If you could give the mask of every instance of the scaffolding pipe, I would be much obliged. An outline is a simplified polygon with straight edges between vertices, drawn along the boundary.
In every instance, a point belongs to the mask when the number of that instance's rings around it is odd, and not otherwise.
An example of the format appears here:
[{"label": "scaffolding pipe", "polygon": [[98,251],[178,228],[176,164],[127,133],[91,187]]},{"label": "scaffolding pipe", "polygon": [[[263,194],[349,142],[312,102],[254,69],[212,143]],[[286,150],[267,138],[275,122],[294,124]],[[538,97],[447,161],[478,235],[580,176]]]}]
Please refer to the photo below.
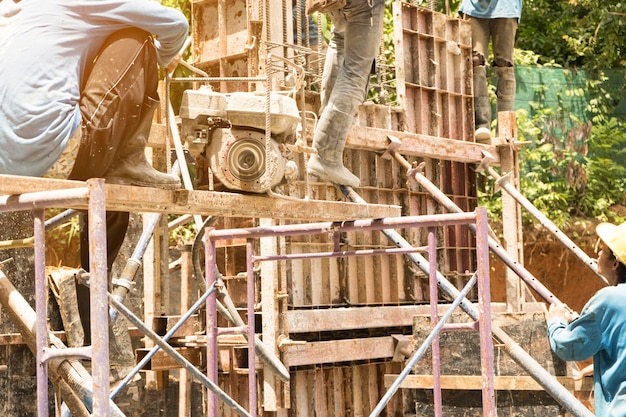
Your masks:
[{"label": "scaffolding pipe", "polygon": [[[88,373],[79,361],[67,359],[55,359],[48,361],[50,380],[61,388],[62,398],[75,417],[89,416],[92,409],[93,399],[91,388],[93,382]],[[30,305],[17,290],[3,272],[0,270],[0,303],[6,313],[20,332],[26,344],[33,353],[36,351],[36,314]],[[65,348],[64,343],[53,334],[49,334],[50,344],[59,350]],[[122,412],[111,402],[111,416],[125,416]]]},{"label": "scaffolding pipe", "polygon": [[449,308],[437,323],[421,345],[413,354],[399,375],[389,388],[372,412],[370,413],[369,417],[375,417],[379,415],[387,405],[402,383],[411,372],[413,368],[442,330],[444,326],[456,309],[465,298],[471,289],[477,283],[477,276],[475,272],[466,284],[463,289],[453,301]]},{"label": "scaffolding pipe", "polygon": [[108,293],[109,303],[132,324],[136,326],[139,330],[156,344],[166,353],[174,359],[180,366],[186,370],[208,389],[215,393],[223,402],[239,415],[243,417],[250,417],[250,414],[240,405],[231,398],[217,385],[201,372],[177,351],[164,341],[152,330],[148,327],[123,304],[118,301]]},{"label": "scaffolding pipe", "polygon": [[[505,249],[493,237],[488,237],[488,243],[489,247],[500,260],[519,276],[548,303],[557,305],[564,304],[540,282],[522,265],[511,257]],[[430,194],[436,200],[448,210],[451,212],[461,213],[462,209],[460,208],[429,180],[421,173],[421,163],[420,166],[409,169],[407,175],[412,178]],[[407,167],[408,163],[402,156],[394,153],[396,160],[404,160],[403,166]],[[476,229],[474,225],[468,223],[467,227],[475,234]]]},{"label": "scaffolding pipe", "polygon": [[69,220],[78,214],[78,211],[74,209],[68,209],[63,212],[51,218],[45,222],[45,230],[47,231],[55,228],[60,225]]},{"label": "scaffolding pipe", "polygon": [[[546,370],[499,327],[492,324],[492,334],[503,346],[503,348],[515,362],[537,381],[551,396],[576,417],[595,417],[573,394],[566,389]],[[441,273],[437,272],[438,285],[448,296],[454,299],[458,297],[459,290],[446,279]],[[382,229],[383,234],[394,244],[401,247],[408,247],[412,246],[399,233],[391,229]],[[429,274],[430,267],[428,261],[422,256],[416,253],[411,253],[406,255],[416,266],[426,274]],[[479,320],[480,316],[479,310],[466,298],[459,305],[473,320]],[[366,204],[365,200],[361,197],[350,187],[342,185],[338,187],[346,197],[355,203]]]},{"label": "scaffolding pipe", "polygon": [[51,207],[78,206],[84,205],[86,200],[89,196],[89,189],[85,187],[62,190],[32,192],[16,195],[6,195],[0,196],[0,206],[2,206],[4,211],[21,211],[37,209],[43,209]]},{"label": "scaffolding pipe", "polygon": [[[46,231],[50,230],[55,228],[67,220],[73,217],[77,214],[77,211],[73,209],[69,209],[61,213],[46,221],[44,225]],[[14,239],[10,240],[0,241],[0,249],[21,248],[25,248],[34,246],[34,237],[30,237],[21,239]]]},{"label": "scaffolding pipe", "polygon": [[[258,354],[260,359],[271,368],[282,381],[289,382],[290,378],[289,372],[282,362],[264,345],[259,336],[255,334],[254,350]],[[238,313],[236,307],[233,302],[221,280],[217,280],[217,294],[219,298],[228,311],[230,316],[233,320],[233,324],[238,327],[242,327],[246,325]],[[248,333],[242,333],[246,340],[248,340]]]},{"label": "scaffolding pipe", "polygon": [[[143,229],[142,233],[132,254],[127,261],[120,276],[112,282],[113,286],[112,296],[118,301],[123,303],[127,295],[131,290],[138,271],[141,266],[141,260],[156,229],[162,217],[161,213],[154,213]],[[118,318],[118,311],[109,307],[109,314],[112,324]]]},{"label": "scaffolding pipe", "polygon": [[[217,295],[221,301],[216,301],[216,308],[228,322],[237,327],[245,326],[224,285],[216,265],[215,267],[217,279]],[[289,372],[282,362],[264,345],[260,338],[256,337],[255,344],[255,350],[261,360],[267,365],[272,368],[273,372],[284,382],[288,382],[290,378]],[[199,260],[201,247],[206,228],[213,224],[217,218],[213,216],[209,216],[204,222],[197,234],[192,245],[192,255],[194,276],[199,280],[202,275],[202,271]],[[248,337],[245,333],[246,341]]]},{"label": "scaffolding pipe", "polygon": [[[211,286],[194,304],[175,324],[163,337],[162,339],[165,343],[174,335],[191,316],[193,314],[205,303],[207,299],[215,290],[215,286]],[[110,398],[113,399],[131,380],[136,374],[144,368],[144,367],[159,350],[161,346],[155,345],[146,355],[131,371],[111,393]]]},{"label": "scaffolding pipe", "polygon": [[[609,285],[608,280],[598,272],[597,266],[597,262],[586,254],[583,250],[570,239],[546,216],[539,210],[521,193],[508,180],[508,174],[501,176],[487,163],[481,163],[480,168],[487,171],[495,180],[495,184],[506,192],[512,197],[534,217],[538,220],[541,225],[543,226],[581,261],[590,270],[605,284]],[[488,153],[485,158],[489,158]]]}]

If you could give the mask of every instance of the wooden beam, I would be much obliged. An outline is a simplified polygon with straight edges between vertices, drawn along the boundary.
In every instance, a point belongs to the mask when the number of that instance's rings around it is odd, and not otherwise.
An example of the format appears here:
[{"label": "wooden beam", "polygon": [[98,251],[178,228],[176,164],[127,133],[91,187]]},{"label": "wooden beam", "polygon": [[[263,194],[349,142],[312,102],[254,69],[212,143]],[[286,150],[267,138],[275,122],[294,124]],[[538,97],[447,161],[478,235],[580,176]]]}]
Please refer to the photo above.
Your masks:
[{"label": "wooden beam", "polygon": [[399,138],[402,143],[396,152],[403,155],[446,160],[467,163],[479,163],[483,158],[482,151],[487,151],[495,158],[491,165],[499,165],[499,153],[496,146],[446,138],[430,136],[421,134],[360,126],[354,126],[348,137],[347,146],[351,148],[375,151],[383,151],[387,149],[389,144],[388,139],[389,135]]},{"label": "wooden beam", "polygon": [[[514,391],[546,391],[543,387],[531,377],[523,375],[521,376],[494,376],[495,390]],[[482,377],[479,375],[441,375],[441,388],[449,390],[482,390]],[[433,375],[408,375],[398,388],[417,389],[433,389]],[[558,382],[571,391],[591,391],[593,388],[593,378],[587,378],[577,381],[568,376],[555,376]],[[398,377],[399,375],[385,374],[384,379],[385,387],[390,387]]]},{"label": "wooden beam", "polygon": [[[415,315],[430,315],[430,306],[426,304],[418,305],[377,306],[367,307],[346,307],[309,310],[291,310],[284,312],[285,324],[288,333],[299,333],[348,330],[352,329],[412,326]],[[542,311],[543,303],[526,303],[521,311],[528,312]],[[506,305],[502,303],[491,303],[491,310],[493,314],[506,312]],[[450,306],[445,304],[438,305],[439,314],[444,314]]]},{"label": "wooden beam", "polygon": [[290,366],[312,365],[316,364],[365,360],[370,360],[393,357],[395,346],[395,340],[390,336],[382,337],[351,339],[316,342],[309,342],[302,344],[290,344],[285,346],[283,350],[283,361]]},{"label": "wooden beam", "polygon": [[[23,345],[28,344],[24,338],[21,333],[7,333],[5,334],[0,334],[0,346],[13,345]],[[51,331],[50,334],[54,335],[65,343],[66,339],[65,331]]]},{"label": "wooden beam", "polygon": [[429,305],[407,305],[405,306],[386,306],[320,309],[314,310],[291,310],[284,312],[285,324],[289,333],[298,333],[332,331],[351,329],[405,326],[412,326],[414,316],[420,314],[429,314]]},{"label": "wooden beam", "polygon": [[[396,217],[401,215],[400,206],[369,204],[359,204],[346,202],[281,198],[274,198],[263,195],[248,195],[236,193],[190,190],[165,190],[154,188],[109,184],[105,186],[107,210],[137,212],[156,212],[178,214],[196,214],[208,216],[259,218],[278,218],[294,220],[319,221],[330,221],[350,219]],[[77,181],[48,179],[7,175],[0,175],[0,195],[13,195],[31,192],[59,190],[86,187],[85,182]],[[86,205],[73,208],[86,209]]]},{"label": "wooden beam", "polygon": [[[166,353],[161,350],[159,350],[142,369],[144,370],[161,371],[180,369],[182,366]],[[182,347],[184,348],[174,348],[177,352],[195,366],[200,366],[202,357],[202,348]],[[150,352],[151,348],[141,348],[135,350],[137,363],[139,363]]]}]

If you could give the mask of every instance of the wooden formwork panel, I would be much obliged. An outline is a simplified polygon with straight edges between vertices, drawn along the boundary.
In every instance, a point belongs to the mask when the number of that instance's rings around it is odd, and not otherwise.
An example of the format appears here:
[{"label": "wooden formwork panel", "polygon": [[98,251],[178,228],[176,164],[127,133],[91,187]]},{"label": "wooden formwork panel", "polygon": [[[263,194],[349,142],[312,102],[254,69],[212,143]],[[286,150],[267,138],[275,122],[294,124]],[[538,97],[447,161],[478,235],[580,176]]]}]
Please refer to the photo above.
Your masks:
[{"label": "wooden formwork panel", "polygon": [[468,22],[403,2],[394,2],[393,7],[397,69],[396,78],[399,104],[406,110],[406,129],[411,132],[440,137],[473,141],[472,67],[471,30]]},{"label": "wooden formwork panel", "polygon": [[[406,319],[411,308],[426,307],[430,297],[427,276],[402,255],[375,255],[364,257],[347,256],[281,261],[274,272],[278,277],[260,276],[259,281],[275,280],[279,283],[271,294],[280,294],[275,331],[293,344],[282,347],[278,355],[291,369],[291,380],[268,395],[267,385],[263,385],[262,403],[266,411],[284,408],[289,416],[316,417],[369,415],[384,394],[384,374],[400,372],[400,363],[391,362],[394,352],[393,333],[410,331],[413,322]],[[471,51],[471,36],[467,22],[403,3],[394,3],[396,78],[399,108],[369,104],[361,106],[356,122],[357,126],[408,132],[457,141],[473,141],[473,113]],[[419,215],[445,212],[432,197],[408,180],[406,171],[395,161],[383,158],[379,152],[347,147],[344,153],[344,165],[362,180],[357,191],[367,203],[400,206],[403,215]],[[424,174],[466,212],[476,208],[475,176],[470,164],[451,161],[443,154],[440,160],[406,156],[409,162],[426,162]],[[439,271],[458,287],[463,285],[474,268],[474,237],[463,227],[438,228],[437,235],[439,249],[437,259]],[[333,202],[346,201],[341,192],[332,184],[307,182],[306,173],[301,171],[299,180],[288,184],[283,191],[287,197]],[[335,235],[327,234],[283,237],[275,249],[281,254],[332,252],[335,247]],[[395,247],[380,231],[348,232],[339,237],[339,250],[348,251],[379,249]],[[240,261],[242,246],[220,248],[226,274],[235,276],[246,268]],[[246,377],[235,373],[221,376],[223,384],[243,405],[247,400]],[[398,230],[411,245],[418,247],[427,245],[427,229]],[[228,285],[238,306],[244,308],[243,281],[232,279]],[[331,312],[324,320],[333,321],[332,310],[347,314],[334,325],[316,325],[317,312]],[[396,394],[387,410],[388,415],[400,415],[406,408],[401,394]],[[306,155],[298,154],[295,159],[300,167],[305,167]],[[274,218],[276,225],[304,221]],[[376,316],[376,329],[369,328],[377,309],[385,312]],[[257,290],[257,300],[264,309],[267,301]],[[213,61],[209,64],[224,70],[225,62]],[[322,213],[311,211],[311,219],[319,218]],[[261,311],[261,322],[272,320]],[[294,317],[300,318],[301,327],[293,325]],[[207,0],[193,4],[211,7]],[[313,135],[307,135],[309,146]]]},{"label": "wooden formwork panel", "polygon": [[202,63],[216,60],[220,58],[242,56],[246,56],[246,46],[249,41],[249,29],[248,24],[249,18],[247,0],[193,0],[192,5],[192,33],[194,61]]},{"label": "wooden formwork panel", "polygon": [[[337,417],[366,416],[370,414],[384,394],[384,374],[392,369],[401,370],[399,363],[373,363],[357,365],[337,366],[330,368],[316,368],[296,371],[293,375],[292,403],[297,405],[288,411],[289,416],[297,417],[332,416]],[[390,402],[386,409],[388,415],[397,415],[401,407],[401,396],[397,395]]]},{"label": "wooden formwork panel", "polygon": [[[192,60],[195,66],[203,70],[211,77],[253,77],[259,75],[259,66],[263,25],[253,13],[252,5],[246,0],[193,0],[191,5],[192,15]],[[211,84],[216,91],[227,92],[249,91],[255,89],[250,82],[239,80],[232,80]]]},{"label": "wooden formwork panel", "polygon": [[[471,28],[469,22],[402,2],[393,2],[394,26],[397,66],[397,88],[399,105],[406,110],[406,131],[463,141],[474,141],[474,113],[473,109]],[[442,160],[427,159],[425,174],[446,195],[464,211],[472,211],[477,205],[476,182],[473,167],[465,163],[449,161],[442,154]],[[461,287],[475,264],[472,253],[474,238],[465,226],[445,227],[439,238],[444,249],[438,261],[450,274],[451,281]],[[434,213],[440,210],[433,204],[420,205],[416,203],[411,206],[414,214]]]}]

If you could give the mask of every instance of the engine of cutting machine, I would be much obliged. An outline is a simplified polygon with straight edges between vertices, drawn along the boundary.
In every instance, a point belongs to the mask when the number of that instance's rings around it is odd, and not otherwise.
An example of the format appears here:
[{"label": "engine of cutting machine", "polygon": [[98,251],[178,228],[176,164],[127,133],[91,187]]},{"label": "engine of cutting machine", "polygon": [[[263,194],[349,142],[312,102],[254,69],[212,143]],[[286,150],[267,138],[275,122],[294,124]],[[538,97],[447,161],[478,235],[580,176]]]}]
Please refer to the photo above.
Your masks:
[{"label": "engine of cutting machine", "polygon": [[[199,181],[203,181],[203,172],[209,172],[227,189],[258,193],[264,193],[271,190],[287,177],[297,176],[297,164],[288,158],[289,153],[285,145],[293,142],[301,120],[296,102],[290,97],[276,93],[270,94],[269,99],[265,93],[260,94],[243,92],[225,94],[213,91],[210,87],[205,86],[195,90],[184,91],[180,112],[181,124],[181,134],[192,157],[197,161]],[[269,116],[270,136],[266,137],[266,127]]]}]

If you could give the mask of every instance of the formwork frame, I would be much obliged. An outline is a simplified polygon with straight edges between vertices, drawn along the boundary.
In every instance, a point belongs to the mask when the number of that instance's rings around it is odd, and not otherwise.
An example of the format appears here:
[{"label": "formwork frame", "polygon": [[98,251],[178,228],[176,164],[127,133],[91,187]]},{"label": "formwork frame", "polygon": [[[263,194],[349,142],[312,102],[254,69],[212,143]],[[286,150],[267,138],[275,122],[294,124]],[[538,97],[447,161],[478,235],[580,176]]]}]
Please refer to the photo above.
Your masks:
[{"label": "formwork frame", "polygon": [[[433,325],[438,321],[437,312],[437,271],[436,254],[437,250],[435,229],[442,226],[459,225],[475,222],[478,226],[476,235],[477,245],[479,309],[481,352],[483,383],[483,400],[485,416],[495,416],[495,400],[493,382],[493,347],[491,343],[488,250],[486,245],[487,237],[486,209],[482,208],[473,213],[462,213],[431,215],[324,223],[316,223],[235,229],[208,229],[206,236],[206,258],[207,286],[214,285],[216,278],[216,242],[223,240],[246,239],[246,269],[248,302],[247,307],[248,323],[244,331],[248,332],[249,347],[248,352],[249,368],[255,363],[254,351],[255,264],[270,261],[290,261],[300,259],[327,258],[389,254],[408,254],[420,251],[419,248],[410,247],[406,248],[357,250],[351,251],[340,250],[340,235],[347,232],[388,230],[394,228],[413,228],[420,227],[428,229],[429,243],[427,248],[420,250],[428,252],[431,263],[430,284],[432,293],[431,306]],[[296,236],[314,234],[331,234],[334,246],[331,252],[319,252],[266,255],[257,255],[253,241],[264,237]],[[215,300],[208,300],[207,319],[207,351],[217,351],[217,333]],[[256,381],[250,372],[249,387],[250,414],[256,417]],[[209,417],[218,416],[217,402],[215,398],[209,407]],[[210,377],[217,381],[217,363],[214,367],[209,364],[207,371]],[[440,386],[435,395],[440,397]]]},{"label": "formwork frame", "polygon": [[[410,119],[415,113],[421,118],[419,123],[411,124],[408,132],[397,132],[403,138],[403,147],[400,152],[413,158],[428,158],[428,176],[465,209],[473,208],[476,198],[473,194],[474,180],[472,165],[480,160],[480,150],[485,149],[494,150],[495,146],[482,146],[470,143],[457,146],[459,141],[471,142],[471,93],[467,84],[463,84],[460,91],[452,83],[446,84],[446,74],[456,77],[454,60],[444,63],[448,47],[457,42],[455,25],[464,25],[457,22],[446,22],[431,11],[418,10],[419,19],[431,22],[421,34],[418,30],[407,30],[407,38],[419,39],[427,52],[432,53],[433,60],[428,62],[429,68],[436,72],[443,68],[443,72],[433,75],[427,86],[409,82],[408,90],[412,91],[416,97],[427,97],[426,101],[414,100],[411,104],[414,111],[407,114]],[[411,192],[409,198],[403,195],[401,175],[394,175],[394,183],[390,186],[380,172],[385,170],[384,162],[375,157],[372,151],[378,151],[385,146],[385,136],[396,127],[385,118],[384,129],[370,128],[369,122],[354,130],[348,140],[351,169],[359,174],[364,184],[363,192],[368,196],[368,201],[384,204],[407,205],[411,215],[424,211],[432,214],[440,209],[426,196]],[[463,271],[469,264],[464,255],[454,251],[455,244],[459,244],[466,253],[474,249],[465,247],[470,240],[457,226],[446,231],[444,244],[449,252],[449,261],[457,266],[456,271]],[[226,53],[226,58],[220,56],[220,74],[240,56],[249,60],[246,64],[250,76],[256,76],[258,43],[247,43],[254,48],[239,55]],[[209,209],[222,215],[246,214],[244,210],[226,206],[223,201],[247,204],[242,201],[228,200],[211,201],[211,197],[204,198],[194,193],[181,197],[182,198],[197,198],[198,205],[207,204],[217,204]],[[353,262],[350,269],[356,274],[373,264],[372,273],[368,273],[368,285],[360,283],[354,293],[370,291],[371,276],[384,269],[376,263],[363,265]],[[333,187],[317,186],[315,197],[334,201],[339,195]],[[220,49],[228,45],[232,36],[226,33],[225,9],[221,9],[220,42]],[[261,19],[248,21],[250,40],[263,31]],[[362,245],[377,244],[376,238],[365,237],[357,242]],[[463,32],[461,46],[462,55],[467,52],[467,32]],[[285,211],[277,213],[268,208],[263,214],[269,218],[284,215]],[[443,27],[453,29],[449,31],[432,26],[432,21],[445,23]],[[467,69],[461,83],[466,82],[471,69]],[[375,174],[368,170],[371,163],[377,166]],[[310,271],[322,271],[320,265],[314,265]],[[307,300],[301,299],[300,306],[307,308]],[[224,7],[227,2],[219,1],[216,7]],[[360,299],[373,300],[368,293]],[[388,167],[397,174],[398,168],[392,165]],[[205,214],[202,209],[193,208],[195,212]],[[229,80],[225,78],[221,80],[224,87]],[[428,299],[428,291],[423,292],[424,299]],[[210,2],[194,1],[195,5]],[[242,83],[241,88],[250,88],[247,84]],[[157,203],[170,204],[159,199]],[[251,9],[246,9],[244,13],[250,14]],[[316,218],[323,212],[316,211]],[[405,5],[408,11],[413,6]],[[332,374],[341,376],[341,371]],[[324,372],[315,370],[316,375]],[[142,204],[134,204],[137,209]],[[333,202],[328,201],[329,208]],[[230,42],[236,44],[246,42]]]}]

